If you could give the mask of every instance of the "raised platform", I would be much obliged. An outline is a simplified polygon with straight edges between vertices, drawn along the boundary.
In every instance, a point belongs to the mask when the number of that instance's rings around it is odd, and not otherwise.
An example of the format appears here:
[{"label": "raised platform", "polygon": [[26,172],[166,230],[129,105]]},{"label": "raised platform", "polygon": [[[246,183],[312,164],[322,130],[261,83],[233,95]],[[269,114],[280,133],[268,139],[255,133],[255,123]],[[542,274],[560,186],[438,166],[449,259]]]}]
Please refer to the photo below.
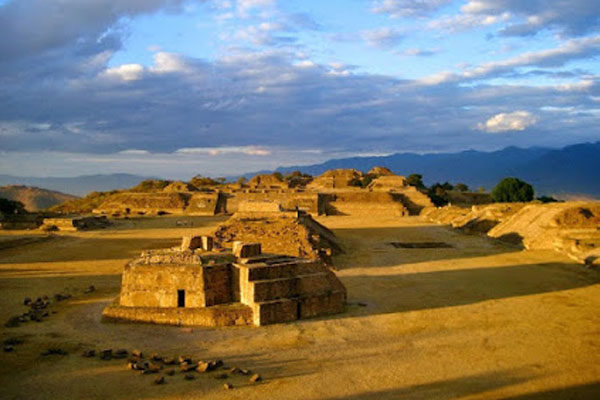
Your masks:
[{"label": "raised platform", "polygon": [[253,317],[254,313],[251,307],[238,303],[219,305],[210,307],[194,308],[187,308],[141,307],[129,307],[121,306],[116,302],[105,308],[102,314],[103,320],[136,322],[182,326],[204,326],[209,327],[253,325]]}]

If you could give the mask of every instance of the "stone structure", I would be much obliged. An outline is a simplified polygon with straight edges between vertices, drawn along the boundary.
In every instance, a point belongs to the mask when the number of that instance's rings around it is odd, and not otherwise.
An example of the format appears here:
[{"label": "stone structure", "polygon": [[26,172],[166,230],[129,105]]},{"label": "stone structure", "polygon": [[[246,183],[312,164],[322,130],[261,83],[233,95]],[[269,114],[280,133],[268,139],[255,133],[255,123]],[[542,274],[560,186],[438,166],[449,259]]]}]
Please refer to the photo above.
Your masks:
[{"label": "stone structure", "polygon": [[252,242],[261,242],[263,250],[271,253],[303,258],[318,259],[331,266],[331,256],[342,253],[342,249],[332,231],[313,219],[310,214],[299,210],[287,211],[282,211],[283,207],[279,204],[274,202],[247,202],[242,204],[242,210],[233,215],[230,219],[219,225],[214,234],[217,240],[224,243],[231,243],[235,241]]},{"label": "stone structure", "polygon": [[351,182],[355,179],[360,179],[363,175],[360,171],[353,169],[336,169],[327,171],[312,181],[307,187],[307,189],[318,190],[344,189],[349,187]]},{"label": "stone structure", "polygon": [[181,248],[147,251],[126,265],[123,273],[121,293],[118,300],[103,311],[104,319],[127,320],[178,325],[224,326],[231,325],[263,325],[343,312],[346,299],[346,290],[335,274],[319,261],[279,255],[263,254],[259,243],[233,243],[233,253],[219,248],[212,249],[212,240],[205,237],[184,238]]},{"label": "stone structure", "polygon": [[90,217],[66,218],[44,218],[40,229],[45,230],[49,230],[68,231],[73,232],[83,230],[101,229],[111,224],[110,223],[106,216],[94,216]]}]

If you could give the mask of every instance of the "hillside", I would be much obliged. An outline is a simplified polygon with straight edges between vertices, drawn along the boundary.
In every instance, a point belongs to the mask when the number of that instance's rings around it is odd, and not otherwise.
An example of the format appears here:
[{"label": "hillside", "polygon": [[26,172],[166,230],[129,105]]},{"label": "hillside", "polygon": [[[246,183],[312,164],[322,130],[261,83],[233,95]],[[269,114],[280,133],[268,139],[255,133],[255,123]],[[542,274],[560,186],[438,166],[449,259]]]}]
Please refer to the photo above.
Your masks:
[{"label": "hillside", "polygon": [[107,175],[89,175],[73,177],[22,177],[7,175],[0,175],[0,185],[21,185],[41,187],[78,196],[84,196],[90,192],[95,191],[100,192],[128,188],[137,185],[139,182],[150,178],[128,174],[109,174]]},{"label": "hillside", "polygon": [[572,145],[561,149],[531,148],[524,149],[513,147],[509,147],[499,151],[485,152],[470,150],[458,153],[423,154],[401,153],[378,157],[358,157],[330,160],[320,164],[280,168],[276,170],[284,174],[296,170],[313,175],[318,175],[330,169],[343,168],[351,168],[366,171],[375,166],[384,166],[401,175],[416,173],[423,175],[425,183],[429,185],[435,182],[463,182],[473,188],[482,186],[489,190],[503,177],[516,176],[533,184],[537,194],[557,195],[563,197],[573,194],[600,197],[600,142]]},{"label": "hillside", "polygon": [[40,188],[20,185],[9,185],[0,187],[0,198],[4,198],[17,201],[23,203],[27,211],[33,212],[48,208],[71,200],[77,199],[77,197],[59,192]]}]

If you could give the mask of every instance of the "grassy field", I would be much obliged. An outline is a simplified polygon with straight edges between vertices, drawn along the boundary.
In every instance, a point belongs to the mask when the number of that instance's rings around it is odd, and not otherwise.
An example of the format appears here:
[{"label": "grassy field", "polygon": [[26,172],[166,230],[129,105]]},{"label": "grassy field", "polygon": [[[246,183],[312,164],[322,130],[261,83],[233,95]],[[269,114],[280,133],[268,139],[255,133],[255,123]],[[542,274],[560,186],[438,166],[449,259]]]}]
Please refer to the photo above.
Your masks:
[{"label": "grassy field", "polygon": [[[24,312],[23,298],[71,292],[73,297],[50,308],[56,311],[41,323],[29,322],[15,328],[0,328],[2,341],[15,336],[24,340],[13,353],[0,352],[0,398],[5,399],[178,399],[187,398],[226,399],[600,399],[600,275],[549,251],[525,251],[473,236],[466,236],[415,218],[379,218],[325,217],[318,220],[334,230],[347,252],[334,259],[338,275],[349,290],[347,312],[331,317],[263,327],[190,328],[101,322],[101,310],[119,294],[120,274],[125,263],[144,249],[175,246],[185,233],[209,233],[224,217],[166,217],[123,220],[106,230],[65,234],[23,242],[22,238],[39,235],[27,232],[0,232],[0,320]],[[229,377],[235,388],[226,392],[221,381],[209,373],[187,382],[179,372],[160,386],[153,385],[154,375],[143,376],[126,369],[125,360],[104,361],[80,357],[81,351],[88,348],[135,348],[168,356],[187,355],[199,359],[223,359],[225,364],[259,372],[264,381],[252,384],[243,376]],[[435,249],[406,249],[393,247],[390,242],[444,242],[452,247]],[[69,355],[40,356],[48,347],[62,347]],[[193,221],[193,227],[177,227],[176,220]],[[87,294],[83,291],[92,284],[98,290]],[[14,247],[6,243],[18,239]]]}]

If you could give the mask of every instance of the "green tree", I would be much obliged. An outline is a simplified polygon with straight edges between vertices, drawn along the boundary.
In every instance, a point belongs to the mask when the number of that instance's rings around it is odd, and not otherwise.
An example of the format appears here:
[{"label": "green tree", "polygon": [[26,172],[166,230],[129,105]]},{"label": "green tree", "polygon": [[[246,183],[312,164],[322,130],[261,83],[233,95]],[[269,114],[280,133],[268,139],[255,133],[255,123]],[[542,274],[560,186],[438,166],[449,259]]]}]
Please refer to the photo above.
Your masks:
[{"label": "green tree", "polygon": [[494,202],[528,202],[534,199],[534,189],[530,184],[514,177],[509,177],[501,180],[491,192],[491,197]]},{"label": "green tree", "polygon": [[280,181],[284,181],[284,178],[281,172],[274,172],[272,175],[277,179]]},{"label": "green tree", "polygon": [[462,183],[458,183],[453,187],[457,190],[461,192],[468,192],[469,190],[468,186],[466,184]]},{"label": "green tree", "polygon": [[3,214],[8,215],[26,213],[23,203],[3,198],[0,198],[0,213]]},{"label": "green tree", "polygon": [[425,190],[426,188],[422,180],[422,175],[420,174],[412,174],[407,177],[407,181],[408,185],[416,187],[416,188],[421,190]]}]

